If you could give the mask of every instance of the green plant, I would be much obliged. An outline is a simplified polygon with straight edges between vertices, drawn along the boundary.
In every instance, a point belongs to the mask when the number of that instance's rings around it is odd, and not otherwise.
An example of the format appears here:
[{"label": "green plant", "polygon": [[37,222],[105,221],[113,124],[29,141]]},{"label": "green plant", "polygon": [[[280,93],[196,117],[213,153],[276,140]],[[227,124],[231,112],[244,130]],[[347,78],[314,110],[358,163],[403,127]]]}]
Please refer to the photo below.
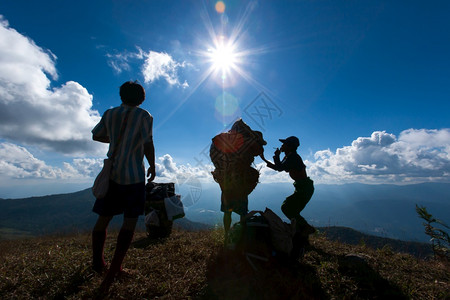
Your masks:
[{"label": "green plant", "polygon": [[416,203],[416,212],[418,213],[419,217],[426,221],[423,224],[425,228],[425,232],[430,238],[431,243],[435,258],[439,258],[448,260],[450,255],[450,238],[448,233],[444,230],[435,226],[439,226],[449,228],[445,223],[440,220],[433,217],[427,210],[425,206],[418,206]]}]

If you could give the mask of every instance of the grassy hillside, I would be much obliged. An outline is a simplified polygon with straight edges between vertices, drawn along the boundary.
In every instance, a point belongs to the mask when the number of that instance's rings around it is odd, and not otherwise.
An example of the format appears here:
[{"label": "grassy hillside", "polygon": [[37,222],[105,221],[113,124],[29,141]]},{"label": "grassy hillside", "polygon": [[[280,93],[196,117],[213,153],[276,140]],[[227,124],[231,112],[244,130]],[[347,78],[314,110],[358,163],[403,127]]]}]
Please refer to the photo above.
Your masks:
[{"label": "grassy hillside", "polygon": [[408,241],[401,241],[401,240],[379,237],[362,233],[351,228],[331,226],[329,227],[321,227],[317,229],[326,235],[327,239],[342,242],[353,245],[358,245],[362,244],[373,249],[380,249],[384,247],[389,247],[396,252],[408,253],[420,258],[425,258],[433,256],[433,251],[430,243],[424,243]]},{"label": "grassy hillside", "polygon": [[[161,241],[147,241],[144,233],[138,233],[125,261],[125,267],[131,271],[117,280],[106,298],[115,299],[270,299],[388,299],[408,299],[445,299],[449,297],[449,266],[435,261],[424,261],[409,255],[395,253],[389,248],[374,251],[362,245],[353,246],[327,240],[322,234],[311,237],[311,246],[305,257],[294,266],[283,266],[273,263],[258,266],[259,270],[255,272],[243,258],[223,248],[222,231],[216,230],[191,232],[176,230],[169,239]],[[96,289],[102,280],[101,276],[93,274],[90,268],[91,255],[90,248],[90,235],[58,236],[0,242],[0,299],[42,298],[51,299],[84,299],[96,297]],[[117,233],[110,233],[105,249],[107,259],[112,259]]]}]

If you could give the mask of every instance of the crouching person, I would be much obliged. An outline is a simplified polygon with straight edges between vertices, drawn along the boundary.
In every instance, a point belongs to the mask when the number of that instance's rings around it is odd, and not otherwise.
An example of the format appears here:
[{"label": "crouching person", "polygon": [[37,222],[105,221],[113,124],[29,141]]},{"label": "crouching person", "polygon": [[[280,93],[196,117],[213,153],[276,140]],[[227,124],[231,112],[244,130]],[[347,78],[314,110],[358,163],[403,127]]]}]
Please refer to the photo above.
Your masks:
[{"label": "crouching person", "polygon": [[[268,167],[278,171],[286,171],[294,181],[294,185],[295,189],[294,193],[286,198],[281,207],[282,212],[291,220],[295,218],[296,224],[296,233],[293,240],[294,248],[292,251],[293,258],[298,258],[303,244],[307,243],[309,234],[315,233],[314,227],[310,226],[304,218],[300,214],[310,200],[314,192],[314,188],[313,181],[307,176],[306,167],[297,151],[300,144],[298,138],[294,136],[292,136],[285,139],[279,139],[282,143],[281,149],[277,148],[274,154],[274,163],[270,162],[261,154],[261,158],[266,162]],[[283,160],[280,160],[280,155],[281,151],[285,153]]]},{"label": "crouching person", "polygon": [[106,238],[108,224],[115,215],[124,214],[123,223],[118,236],[115,252],[109,268],[100,287],[101,292],[107,292],[118,273],[122,271],[122,263],[132,241],[138,217],[144,213],[146,171],[144,165],[144,155],[150,166],[147,172],[148,181],[152,181],[155,177],[155,158],[152,131],[153,117],[145,110],[138,107],[145,100],[145,90],[141,85],[135,82],[125,82],[120,88],[121,105],[108,110],[103,115],[100,121],[92,131],[94,140],[109,144],[108,158],[114,160],[110,176],[109,190],[104,198],[96,199],[93,209],[99,216],[92,233],[93,263],[93,269],[100,274],[106,269],[103,251]]}]

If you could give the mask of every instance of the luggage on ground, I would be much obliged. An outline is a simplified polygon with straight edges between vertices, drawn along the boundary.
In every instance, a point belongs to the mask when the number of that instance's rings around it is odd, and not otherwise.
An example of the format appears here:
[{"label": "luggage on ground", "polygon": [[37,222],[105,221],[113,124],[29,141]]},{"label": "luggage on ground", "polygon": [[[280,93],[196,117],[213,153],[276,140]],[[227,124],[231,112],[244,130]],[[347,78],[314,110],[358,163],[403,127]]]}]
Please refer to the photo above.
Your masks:
[{"label": "luggage on ground", "polygon": [[[167,237],[172,233],[173,219],[184,217],[184,210],[180,195],[175,194],[175,183],[161,183],[149,182],[146,186],[146,191],[145,216],[147,235],[151,238],[162,238]],[[176,199],[175,205],[173,201],[168,199]],[[168,207],[170,211],[170,216],[168,216]]]},{"label": "luggage on ground", "polygon": [[293,248],[293,238],[295,234],[295,222],[290,224],[285,222],[271,210],[267,208],[264,212],[260,211],[252,211],[247,214],[243,223],[239,222],[234,224],[229,231],[226,243],[228,249],[241,252],[254,270],[257,270],[257,265],[273,261],[279,258],[284,259],[288,258]]}]

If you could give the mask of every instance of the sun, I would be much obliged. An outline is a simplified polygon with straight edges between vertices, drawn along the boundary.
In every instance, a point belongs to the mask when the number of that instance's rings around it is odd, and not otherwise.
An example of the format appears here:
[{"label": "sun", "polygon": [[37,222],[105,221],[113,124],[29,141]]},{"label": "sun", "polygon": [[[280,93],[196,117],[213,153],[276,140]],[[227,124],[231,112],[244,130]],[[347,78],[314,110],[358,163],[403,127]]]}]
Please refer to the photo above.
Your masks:
[{"label": "sun", "polygon": [[220,36],[215,42],[215,47],[208,49],[208,58],[215,72],[219,71],[223,74],[229,73],[231,70],[236,68],[239,61],[238,57],[238,53],[236,51],[236,47],[232,42],[227,42],[223,36]]},{"label": "sun", "polygon": [[[202,38],[199,39],[200,49],[193,49],[192,53],[200,58],[199,62],[205,66],[204,71],[199,78],[196,88],[208,79],[210,79],[221,85],[223,89],[234,86],[240,83],[240,77],[259,89],[267,90],[263,86],[254,79],[250,73],[251,68],[246,67],[255,65],[255,56],[267,52],[268,47],[264,46],[260,46],[255,48],[250,48],[246,42],[249,35],[246,28],[246,24],[256,6],[253,1],[247,5],[234,26],[230,26],[229,20],[225,12],[225,7],[223,1],[219,1],[215,7],[220,19],[220,27],[216,28],[213,24],[210,16],[206,8],[202,14],[207,35],[206,40]],[[253,41],[253,38],[248,39]]]}]

